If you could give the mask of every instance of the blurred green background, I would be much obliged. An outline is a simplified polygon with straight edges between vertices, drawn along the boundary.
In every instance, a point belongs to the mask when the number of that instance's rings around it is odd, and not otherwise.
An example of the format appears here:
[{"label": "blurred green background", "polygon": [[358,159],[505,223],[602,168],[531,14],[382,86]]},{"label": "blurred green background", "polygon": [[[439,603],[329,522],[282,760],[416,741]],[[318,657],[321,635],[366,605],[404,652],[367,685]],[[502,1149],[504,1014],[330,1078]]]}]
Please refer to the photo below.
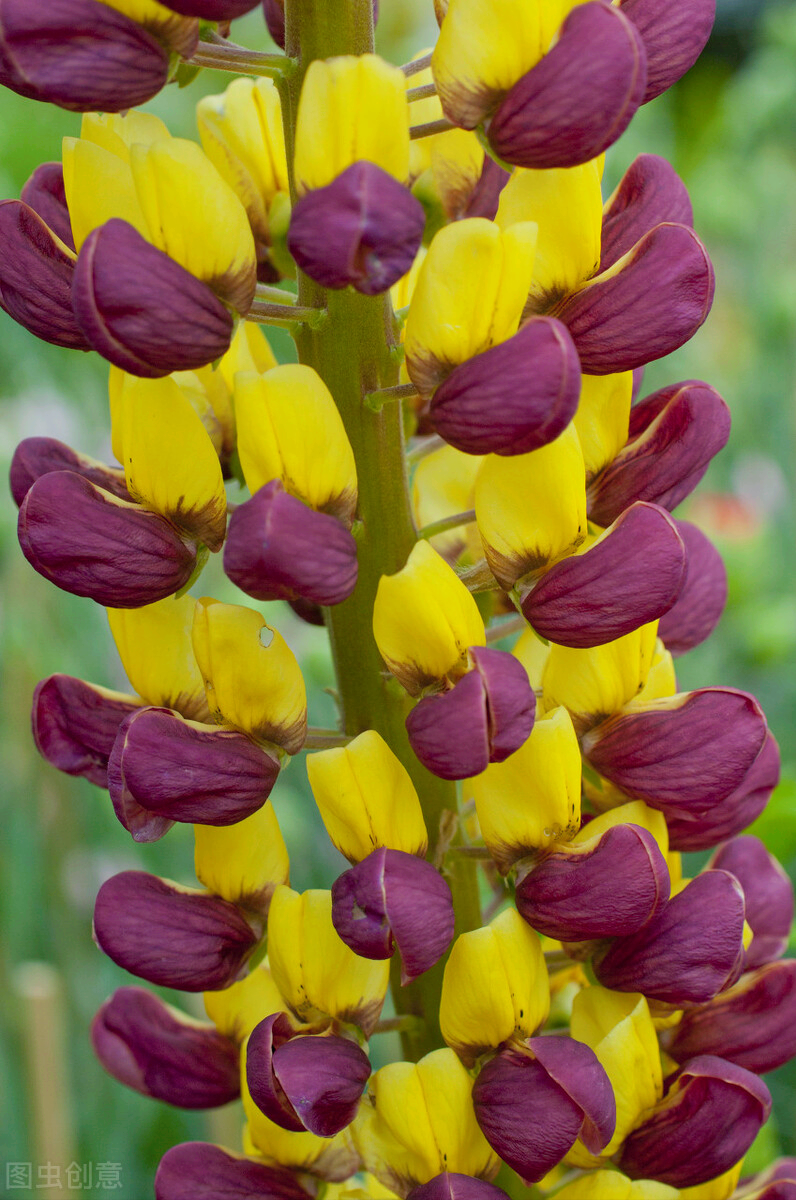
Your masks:
[{"label": "blurred green background", "polygon": [[[734,414],[731,441],[696,494],[677,513],[700,523],[724,552],[730,579],[729,607],[712,639],[677,663],[680,686],[726,684],[753,691],[761,700],[783,752],[784,780],[755,829],[794,876],[796,869],[796,633],[794,473],[796,356],[796,6],[774,0],[719,0],[715,33],[698,66],[670,92],[644,108],[608,156],[607,181],[610,190],[637,153],[648,150],[668,156],[691,190],[697,225],[716,267],[717,298],[708,322],[687,347],[647,370],[645,393],[676,379],[705,378],[722,392]],[[136,866],[193,883],[191,829],[177,826],[161,844],[136,847],[117,824],[105,792],[57,773],[37,758],[29,730],[30,696],[37,680],[57,670],[127,690],[101,608],[52,588],[24,562],[15,537],[16,512],[10,497],[0,508],[0,623],[2,627],[2,795],[0,799],[0,1114],[0,1196],[5,1194],[4,1164],[33,1162],[32,1194],[47,1195],[37,1172],[35,1129],[67,1118],[61,1137],[77,1164],[94,1164],[93,1190],[84,1174],[73,1194],[100,1194],[96,1163],[118,1163],[121,1200],[146,1198],[160,1154],[177,1140],[224,1137],[226,1115],[186,1115],[129,1092],[108,1078],[91,1055],[87,1028],[97,1007],[116,987],[134,981],[96,950],[90,936],[95,891],[110,873]],[[0,457],[5,474],[16,443],[25,436],[50,434],[95,457],[110,460],[106,365],[96,356],[63,351],[39,342],[0,312]],[[14,197],[38,163],[60,157],[60,138],[79,130],[79,117],[2,92],[0,96],[0,197]],[[343,862],[320,833],[300,760],[280,782],[273,800],[290,849],[294,887],[329,886]],[[37,1006],[29,997],[47,983],[18,968],[33,959],[56,967],[68,1069],[61,1080],[55,1056],[44,1083],[54,1109],[38,1116],[30,1111],[30,1064],[23,1051],[23,1032]],[[320,726],[334,719],[325,689],[333,684],[324,633],[297,622],[284,605],[273,614],[305,667],[312,696],[310,721]],[[378,49],[400,63],[434,38],[430,1],[382,0]],[[770,1075],[776,1113],[747,1162],[754,1167],[780,1151],[796,1155],[796,1066]],[[175,134],[195,137],[194,105],[202,94],[224,90],[226,77],[207,71],[183,91],[170,87],[146,107],[162,116]],[[270,48],[257,10],[235,25],[235,38],[253,48]],[[227,592],[217,561],[203,576],[200,591],[224,597]],[[44,1000],[37,1039],[60,1034]]]}]

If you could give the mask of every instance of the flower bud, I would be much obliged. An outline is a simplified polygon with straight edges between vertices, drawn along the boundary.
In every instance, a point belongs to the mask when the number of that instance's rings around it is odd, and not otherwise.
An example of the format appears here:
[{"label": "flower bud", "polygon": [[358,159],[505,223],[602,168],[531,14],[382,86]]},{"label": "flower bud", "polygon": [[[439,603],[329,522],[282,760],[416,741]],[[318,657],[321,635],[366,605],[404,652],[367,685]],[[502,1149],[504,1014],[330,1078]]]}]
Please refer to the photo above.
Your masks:
[{"label": "flower bud", "polygon": [[421,699],[405,720],[410,742],[416,755],[428,770],[444,779],[463,779],[482,773],[490,762],[502,762],[526,742],[533,726],[536,703],[525,669],[519,661],[507,652],[474,646],[470,651],[473,669],[457,681],[451,691]]},{"label": "flower bud", "polygon": [[687,566],[684,584],[673,607],[660,619],[659,635],[669,651],[675,656],[684,654],[707,639],[716,627],[724,609],[727,597],[727,572],[720,554],[707,537],[699,528],[685,521],[675,521],[676,526],[687,550]]},{"label": "flower bud", "polygon": [[615,458],[589,485],[587,490],[590,519],[605,526],[618,517],[632,501],[643,500],[657,504],[671,511],[697,486],[712,459],[726,443],[730,429],[730,414],[726,404],[714,389],[696,380],[667,386],[632,407],[628,442]]},{"label": "flower bud", "polygon": [[706,871],[699,875],[660,909],[648,924],[636,933],[617,939],[594,959],[595,975],[604,986],[620,992],[640,992],[649,998],[682,1007],[689,1003],[703,1003],[734,983],[743,968],[744,900],[742,890],[735,877],[724,871]]},{"label": "flower bud", "polygon": [[779,1067],[796,1055],[796,960],[780,960],[744,973],[735,985],[706,1004],[688,1009],[665,1043],[666,1052],[679,1063],[701,1054],[717,1055],[759,1075]]},{"label": "flower bud", "polygon": [[341,940],[332,923],[332,897],[329,891],[311,890],[301,894],[281,885],[273,894],[268,916],[268,939],[269,959],[273,978],[291,1011],[301,1020],[316,1020],[323,1016],[358,1025],[367,1038],[375,1026],[382,1007],[389,979],[389,962],[373,962],[357,955]]},{"label": "flower bud", "polygon": [[341,939],[359,956],[376,960],[391,958],[396,945],[402,957],[401,983],[405,985],[434,965],[449,947],[454,931],[454,912],[449,886],[436,868],[424,860],[406,852],[381,847],[338,877],[332,887],[332,922]]},{"label": "flower bud", "polygon": [[138,701],[134,698],[63,674],[55,674],[37,684],[33,696],[32,717],[33,737],[40,754],[52,765],[70,775],[81,776],[100,787],[106,787],[108,760],[120,726],[126,716],[138,710]]},{"label": "flower bud", "polygon": [[195,873],[201,884],[215,895],[256,912],[266,913],[274,887],[289,882],[289,857],[272,805],[263,805],[256,812],[231,826],[194,825],[195,848],[194,859]]},{"label": "flower bud", "polygon": [[136,709],[122,722],[108,763],[108,787],[117,816],[136,841],[158,840],[175,821],[213,825],[234,825],[263,806],[279,774],[279,759],[264,752],[238,732],[186,721],[168,709],[149,707]]},{"label": "flower bud", "polygon": [[517,860],[574,835],[580,824],[581,762],[577,738],[569,715],[564,708],[556,708],[537,720],[527,742],[504,762],[490,765],[483,774],[469,781],[466,790],[474,798],[480,829],[486,845],[500,872],[505,875]]},{"label": "flower bud", "polygon": [[409,173],[409,117],[405,78],[400,70],[372,53],[356,56],[348,55],[312,61],[303,81],[296,121],[294,167],[298,195],[328,185],[354,163],[365,160],[374,164],[403,184]]},{"label": "flower bud", "polygon": [[233,512],[224,550],[224,569],[228,577],[249,596],[261,601],[300,598],[321,605],[335,605],[348,598],[357,584],[357,544],[348,529],[334,517],[314,510],[286,492],[280,479],[273,479]]},{"label": "flower bud", "polygon": [[57,439],[46,437],[29,437],[18,444],[13,456],[9,473],[9,479],[12,495],[18,507],[22,504],[29,489],[42,476],[54,471],[69,471],[80,476],[122,500],[130,500],[123,472],[77,452]]},{"label": "flower bud", "polygon": [[308,754],[306,759],[307,773],[313,794],[328,835],[338,850],[353,864],[363,860],[376,848],[383,847],[423,857],[428,849],[428,837],[418,796],[407,770],[380,735],[375,730],[367,730],[345,746]]},{"label": "flower bud", "polygon": [[563,300],[552,313],[568,327],[585,373],[606,374],[632,369],[667,355],[689,340],[706,319],[713,301],[714,278],[712,265],[705,249],[691,228],[675,223],[661,223],[643,237],[605,272],[597,275]]},{"label": "flower bud", "polygon": [[659,95],[684,75],[696,61],[708,40],[715,18],[715,0],[692,0],[673,9],[664,9],[653,0],[620,0],[620,9],[635,25],[641,35],[647,53],[647,82],[643,102],[647,102]]},{"label": "flower bud", "polygon": [[719,804],[696,814],[674,811],[666,814],[672,847],[679,851],[699,851],[709,849],[718,843],[742,832],[761,814],[780,778],[780,756],[777,742],[769,731],[762,748],[738,787]]},{"label": "flower bud", "polygon": [[669,806],[686,815],[699,813],[722,802],[738,787],[760,751],[767,733],[765,718],[755,698],[734,689],[708,688],[640,705],[637,709],[611,717],[589,732],[582,741],[583,752],[593,767],[630,797],[640,799],[667,813]]},{"label": "flower bud", "polygon": [[[657,1035],[647,1002],[643,996],[613,992],[599,986],[590,986],[578,992],[573,1001],[570,1031],[573,1038],[591,1048],[608,1076],[614,1093],[617,1116],[614,1134],[603,1153],[605,1158],[611,1156],[621,1145],[628,1133],[638,1124],[639,1118],[660,1100],[663,1090],[661,1058]],[[568,1160],[572,1165],[591,1166],[593,1162],[585,1148],[577,1147]]]},{"label": "flower bud", "polygon": [[383,575],[379,582],[373,612],[373,633],[380,653],[391,672],[412,695],[417,695],[426,687],[447,677],[461,675],[466,668],[465,660],[468,648],[485,644],[484,625],[475,601],[465,585],[448,564],[425,540],[415,544],[404,567],[394,575]]},{"label": "flower bud", "polygon": [[503,1050],[482,1068],[473,1088],[473,1101],[478,1122],[493,1149],[528,1184],[536,1182],[560,1162],[579,1137],[593,1154],[597,1154],[609,1144],[615,1128],[616,1108],[610,1081],[591,1048],[571,1038],[537,1037]]},{"label": "flower bud", "polygon": [[484,1180],[456,1173],[443,1172],[426,1183],[415,1188],[409,1194],[406,1200],[505,1200],[506,1194],[502,1189]]},{"label": "flower bud", "polygon": [[454,367],[506,340],[516,333],[531,282],[538,228],[531,222],[520,222],[503,231],[483,218],[472,218],[445,226],[436,233],[421,265],[405,328],[406,367],[410,378],[422,395],[430,395]]},{"label": "flower bud", "polygon": [[451,1049],[441,1048],[428,1054],[417,1063],[393,1062],[383,1067],[373,1075],[353,1127],[353,1135],[365,1168],[389,1189],[404,1197],[416,1186],[428,1182],[445,1170],[490,1179],[496,1172],[498,1163],[476,1122],[472,1101],[472,1080]]},{"label": "flower bud", "polygon": [[620,824],[595,837],[560,846],[534,866],[516,887],[516,903],[521,916],[537,931],[551,938],[572,942],[631,934],[642,928],[668,898],[670,885],[666,862],[651,834],[633,824]]},{"label": "flower bud", "polygon": [[786,872],[758,838],[749,835],[735,838],[719,848],[712,856],[708,867],[730,872],[737,878],[743,888],[746,907],[746,919],[754,935],[746,955],[746,968],[751,968],[781,956],[787,948],[794,912],[794,899],[793,886]]},{"label": "flower bud", "polygon": [[215,360],[228,349],[233,327],[233,316],[206,284],[196,278],[160,250],[146,242],[129,223],[114,218],[90,233],[78,254],[72,291],[73,310],[79,327],[92,347],[118,367],[135,375],[156,378],[181,370],[192,370]]},{"label": "flower bud", "polygon": [[693,226],[693,211],[686,187],[667,160],[657,155],[641,154],[633,161],[605,206],[602,223],[601,249],[599,271],[605,271],[627,252],[647,233],[663,221]]},{"label": "flower bud", "polygon": [[277,90],[272,80],[236,78],[223,94],[202,97],[197,106],[197,122],[203,149],[210,160],[244,205],[257,242],[267,244],[271,243],[270,210],[277,196],[287,197],[289,186],[281,108]]},{"label": "flower bud", "polygon": [[290,754],[296,753],[304,743],[307,722],[306,693],[303,678],[295,657],[280,634],[266,623],[261,614],[243,606],[228,605],[204,596],[196,604],[193,627],[193,650],[202,675],[211,713],[219,723],[244,732],[254,739],[274,743]]},{"label": "flower bud", "polygon": [[210,716],[201,675],[193,654],[191,634],[196,600],[191,595],[168,597],[160,602],[134,609],[107,609],[110,629],[125,672],[133,688],[147,705],[175,710],[188,720],[208,721]]},{"label": "flower bud", "polygon": [[65,192],[63,168],[61,163],[55,161],[40,164],[25,183],[20,194],[20,200],[31,208],[68,249],[74,251],[75,249]]},{"label": "flower bud", "polygon": [[511,457],[487,456],[482,463],[476,482],[475,499],[476,516],[488,565],[501,585],[508,591],[519,581],[539,574],[552,562],[570,553],[582,542],[586,532],[585,475],[583,457],[574,427],[570,425],[552,442],[528,454]]},{"label": "flower bud", "polygon": [[355,1116],[361,1096],[372,1070],[367,1056],[354,1041],[338,1036],[294,1036],[289,1018],[283,1013],[276,1013],[263,1020],[254,1030],[248,1040],[246,1054],[246,1073],[249,1092],[253,1101],[264,1114],[281,1127],[295,1132],[308,1131],[322,1137],[332,1137],[351,1123]]},{"label": "flower bud", "polygon": [[240,1094],[238,1053],[234,1043],[207,1024],[191,1019],[142,988],[122,986],[99,1009],[91,1025],[91,1039],[95,1053],[106,1070],[118,1081],[145,1095],[187,1109],[215,1108],[235,1100]]},{"label": "flower bud", "polygon": [[667,1095],[640,1126],[629,1135],[618,1157],[618,1167],[633,1178],[652,1178],[679,1188],[694,1186],[715,1178],[743,1158],[770,1112],[771,1098],[765,1084],[750,1072],[713,1056],[699,1056],[686,1064],[670,1084]]},{"label": "flower bud", "polygon": [[1,63],[0,82],[26,97],[53,103],[68,110],[117,112],[140,105],[158,93],[168,80],[170,49],[190,58],[198,42],[198,23],[150,14],[140,24],[125,15],[122,4],[98,3],[93,0],[49,0],[46,6],[32,5],[26,0],[4,0],[0,22]]},{"label": "flower bud", "polygon": [[600,0],[575,7],[564,20],[554,44],[539,62],[511,88],[489,120],[487,134],[491,148],[501,160],[523,167],[541,169],[571,167],[595,158],[616,141],[631,120],[643,98],[646,81],[646,56],[642,40],[633,24],[618,9]]},{"label": "flower bud", "polygon": [[75,268],[75,257],[34,210],[21,201],[8,200],[0,202],[0,235],[5,250],[0,268],[0,306],[16,321],[42,340],[71,349],[87,350],[91,348],[72,311],[71,292]]},{"label": "flower bud", "polygon": [[580,648],[599,646],[615,640],[658,618],[673,606],[681,590],[686,572],[686,548],[675,523],[662,508],[638,502],[629,508],[590,545],[554,565],[522,600],[522,612],[539,635],[555,643]]},{"label": "flower bud", "polygon": [[618,713],[642,691],[649,677],[655,653],[657,622],[652,622],[608,644],[587,649],[577,649],[551,644],[542,673],[544,703],[547,708],[563,704],[573,716],[579,729],[587,728],[611,713]]},{"label": "flower bud", "polygon": [[199,1142],[190,1142],[172,1146],[161,1159],[155,1178],[155,1200],[214,1200],[225,1193],[230,1196],[267,1196],[272,1200],[311,1200],[310,1193],[301,1186],[293,1173],[282,1168],[249,1158],[235,1156],[215,1145]]},{"label": "flower bud", "polygon": [[531,319],[512,337],[459,365],[443,381],[433,394],[430,409],[431,420],[437,432],[451,445],[469,454],[525,454],[553,441],[571,421],[577,407],[580,388],[580,368],[576,352],[565,327],[553,318],[537,317]]},{"label": "flower bud", "polygon": [[71,471],[55,471],[40,478],[29,490],[19,512],[18,533],[23,554],[39,573],[64,590],[110,607],[139,607],[167,597],[188,583],[195,566],[195,548],[184,543],[168,520],[119,499]]},{"label": "flower bud", "polygon": [[508,908],[488,925],[459,935],[445,965],[440,1003],[440,1024],[443,1038],[468,1067],[472,1067],[481,1055],[513,1039],[532,1036],[547,1020],[550,1004],[548,978],[540,941],[513,909]]},{"label": "flower bud", "polygon": [[352,164],[326,186],[312,190],[300,198],[292,211],[287,246],[301,270],[325,288],[341,289],[351,285],[360,293],[371,296],[387,291],[410,269],[420,246],[425,226],[425,212],[421,204],[403,184],[374,163],[362,159]]},{"label": "flower bud", "polygon": [[118,965],[151,983],[192,992],[225,988],[238,978],[257,941],[257,935],[236,906],[218,898],[139,871],[125,871],[108,879],[98,891],[94,913],[94,938],[99,948]]},{"label": "flower bud", "polygon": [[246,483],[253,496],[269,481],[279,478],[288,492],[314,508],[348,521],[354,515],[357,499],[357,478],[353,452],[339,412],[327,387],[312,368],[297,363],[277,367],[262,374],[242,373],[235,378],[235,404],[238,429],[238,451]]}]

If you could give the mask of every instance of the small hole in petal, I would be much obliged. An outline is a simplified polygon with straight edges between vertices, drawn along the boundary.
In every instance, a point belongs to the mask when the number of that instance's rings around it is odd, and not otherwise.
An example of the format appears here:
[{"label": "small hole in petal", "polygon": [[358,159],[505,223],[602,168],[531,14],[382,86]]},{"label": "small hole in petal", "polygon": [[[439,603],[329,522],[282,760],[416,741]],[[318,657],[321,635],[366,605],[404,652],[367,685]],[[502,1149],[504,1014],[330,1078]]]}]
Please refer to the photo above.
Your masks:
[{"label": "small hole in petal", "polygon": [[274,631],[269,626],[265,625],[260,629],[259,638],[260,643],[263,648],[269,648],[273,641],[274,637]]}]

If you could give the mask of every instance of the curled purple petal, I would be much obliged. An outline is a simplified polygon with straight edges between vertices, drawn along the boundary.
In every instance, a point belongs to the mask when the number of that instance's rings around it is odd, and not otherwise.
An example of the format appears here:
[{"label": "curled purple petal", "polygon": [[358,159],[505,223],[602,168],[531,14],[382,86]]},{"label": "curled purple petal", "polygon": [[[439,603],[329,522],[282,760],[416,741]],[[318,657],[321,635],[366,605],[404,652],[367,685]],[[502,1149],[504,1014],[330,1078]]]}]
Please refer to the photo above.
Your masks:
[{"label": "curled purple petal", "polygon": [[522,601],[523,614],[539,635],[554,643],[579,648],[598,646],[617,639],[658,618],[671,609],[680,594],[686,574],[686,548],[674,521],[662,508],[638,501],[627,509],[607,531],[604,537],[590,549],[554,564]]},{"label": "curled purple petal", "polygon": [[667,648],[675,657],[684,654],[706,640],[716,627],[724,609],[727,597],[727,574],[721,555],[703,532],[689,522],[675,521],[676,527],[687,549],[687,568],[685,581],[674,605],[660,619],[658,634]]},{"label": "curled purple petal", "polygon": [[172,882],[138,871],[125,871],[107,880],[98,891],[94,913],[94,938],[100,948],[118,965],[151,983],[192,992],[223,989],[236,981],[257,942],[257,935],[236,906],[218,897],[182,888]]},{"label": "curled purple petal", "polygon": [[771,1097],[764,1083],[753,1074],[719,1058],[706,1055],[691,1059],[670,1084],[668,1093],[647,1119],[628,1136],[617,1159],[618,1167],[632,1178],[654,1179],[678,1188],[692,1187],[716,1178],[742,1159],[771,1111]]},{"label": "curled purple petal", "polygon": [[635,934],[619,938],[598,954],[594,961],[595,975],[604,986],[616,991],[640,992],[649,998],[681,1006],[691,1003],[705,1003],[737,980],[743,967],[744,955],[743,943],[744,903],[743,892],[735,877],[723,871],[707,871],[700,874],[661,908],[648,924]]},{"label": "curled purple petal", "polygon": [[248,595],[258,600],[301,599],[322,606],[336,605],[349,597],[356,586],[358,568],[356,541],[340,520],[328,514],[315,511],[285,491],[280,480],[272,480],[232,513],[224,549],[224,569],[229,578]]},{"label": "curled purple petal", "polygon": [[98,1059],[112,1076],[127,1086],[145,1095],[185,1109],[209,1109],[229,1103],[240,1095],[240,1077],[237,1046],[211,1025],[184,1018],[157,997],[138,987],[121,987],[98,1011],[91,1025],[91,1040]]},{"label": "curled purple petal", "polygon": [[659,155],[643,154],[637,157],[625,173],[617,188],[606,204],[602,221],[600,272],[605,271],[635,246],[638,241],[660,223],[667,222],[693,226],[693,211],[686,187],[671,165]]},{"label": "curled purple petal", "polygon": [[14,200],[0,201],[0,239],[3,245],[3,255],[0,264],[0,306],[16,321],[42,340],[70,349],[87,350],[91,348],[72,311],[71,292],[76,262],[58,243],[42,218],[23,202]]},{"label": "curled purple petal", "polygon": [[12,459],[9,476],[12,495],[19,508],[33,483],[42,476],[51,472],[66,470],[79,475],[120,499],[131,501],[126,485],[124,472],[117,468],[110,467],[77,452],[67,445],[53,438],[45,437],[29,437],[18,444]]},{"label": "curled purple petal", "polygon": [[233,330],[233,316],[212,290],[140,235],[130,224],[115,218],[89,233],[77,258],[72,291],[72,303],[76,321],[90,345],[113,364],[132,374],[145,377],[161,377],[180,370],[193,370],[216,360],[228,349]]},{"label": "curled purple petal", "polygon": [[55,674],[40,682],[35,688],[31,715],[34,741],[40,754],[52,765],[70,775],[81,776],[100,787],[106,787],[108,759],[122,721],[139,707],[135,697],[129,697],[66,675]]},{"label": "curled purple petal", "polygon": [[469,652],[474,668],[481,676],[486,694],[490,762],[502,762],[522,746],[531,734],[535,718],[536,700],[525,669],[514,656],[503,651],[485,647],[472,647]]},{"label": "curled purple petal", "polygon": [[421,204],[408,189],[374,163],[362,160],[352,164],[327,186],[309,192],[299,199],[292,211],[287,246],[300,268],[315,281],[328,288],[341,289],[350,285],[365,295],[376,295],[387,290],[409,271],[420,246],[425,226],[425,213]]},{"label": "curled purple petal", "polygon": [[610,828],[600,837],[579,845],[561,845],[537,864],[516,887],[516,902],[519,913],[534,929],[548,937],[573,942],[625,935],[638,931],[669,897],[670,882],[666,862],[651,834],[635,825],[625,824]]},{"label": "curled purple petal", "polygon": [[743,888],[746,906],[746,920],[755,935],[746,953],[746,968],[755,967],[780,956],[787,948],[794,912],[794,891],[789,876],[757,837],[748,836],[734,838],[718,849],[709,862],[709,867],[730,872],[737,878]]},{"label": "curled purple petal", "polygon": [[171,524],[159,515],[111,495],[76,473],[60,470],[43,475],[29,489],[20,508],[18,524],[19,543],[27,560],[40,574],[67,592],[91,598],[101,605],[118,608],[141,607],[174,594],[189,581],[196,562],[195,547],[186,545]]},{"label": "curled purple petal", "polygon": [[643,800],[668,814],[670,807],[680,813],[698,813],[720,803],[740,785],[762,747],[767,731],[765,718],[754,697],[734,689],[707,688],[653,703],[609,718],[583,737],[583,750],[591,765],[630,797]]},{"label": "curled purple petal", "polygon": [[647,102],[656,97],[677,81],[693,66],[707,42],[715,19],[716,0],[687,0],[676,5],[663,5],[657,0],[620,0],[621,11],[631,20],[640,33],[646,49],[647,61],[647,82],[643,102]]},{"label": "curled purple petal", "polygon": [[198,18],[205,21],[224,22],[237,18],[252,10],[259,4],[260,0],[160,0],[167,8],[182,15]]},{"label": "curled purple petal", "polygon": [[646,84],[646,57],[644,45],[634,25],[616,8],[600,0],[592,0],[573,9],[562,25],[557,40],[548,53],[510,89],[496,110],[487,128],[488,141],[499,158],[518,166],[540,169],[574,166],[589,161],[607,149],[624,131],[642,100]]},{"label": "curled purple petal", "polygon": [[407,1196],[407,1200],[507,1200],[505,1191],[495,1185],[484,1180],[457,1173],[445,1173],[436,1176],[426,1183],[414,1188]]},{"label": "curled purple petal", "polygon": [[30,207],[45,223],[52,232],[71,250],[75,249],[66,197],[62,164],[58,162],[47,162],[38,166],[26,182],[20,194],[20,200]]},{"label": "curled purple petal", "polygon": [[697,486],[712,458],[726,445],[730,430],[730,414],[726,403],[712,387],[699,381],[688,381],[668,386],[642,400],[631,409],[629,439],[615,459],[587,487],[589,517],[600,525],[610,524],[634,500],[654,502],[671,511]]},{"label": "curled purple petal", "polygon": [[611,270],[599,275],[563,300],[553,313],[568,326],[585,373],[599,375],[629,370],[663,357],[688,341],[707,318],[713,300],[714,278],[712,265],[705,249],[693,230],[683,224],[661,223],[643,237]]},{"label": "curled purple petal", "polygon": [[332,888],[332,921],[341,939],[356,953],[366,958],[381,959],[390,957],[396,944],[402,959],[402,983],[407,983],[433,966],[448,948],[454,933],[454,913],[449,887],[437,870],[424,860],[402,851],[380,848],[337,878]]},{"label": "curled purple petal", "polygon": [[174,821],[214,826],[235,824],[260,809],[267,799],[280,771],[278,759],[262,750],[240,732],[189,722],[167,708],[146,707],[135,710],[121,724],[108,763],[108,787],[118,819],[137,841],[155,840],[164,834]]},{"label": "curled purple petal", "polygon": [[577,354],[568,332],[561,322],[549,317],[533,317],[514,336],[456,367],[436,390],[431,400],[430,415],[435,429],[447,442],[465,453],[476,454],[496,453],[505,455],[524,454],[547,444],[560,434],[574,415],[579,399],[581,375]]},{"label": "curled purple petal", "polygon": [[311,1194],[299,1183],[294,1174],[283,1168],[234,1155],[215,1145],[198,1142],[188,1142],[171,1147],[162,1158],[155,1177],[155,1200],[260,1200],[312,1200]]}]

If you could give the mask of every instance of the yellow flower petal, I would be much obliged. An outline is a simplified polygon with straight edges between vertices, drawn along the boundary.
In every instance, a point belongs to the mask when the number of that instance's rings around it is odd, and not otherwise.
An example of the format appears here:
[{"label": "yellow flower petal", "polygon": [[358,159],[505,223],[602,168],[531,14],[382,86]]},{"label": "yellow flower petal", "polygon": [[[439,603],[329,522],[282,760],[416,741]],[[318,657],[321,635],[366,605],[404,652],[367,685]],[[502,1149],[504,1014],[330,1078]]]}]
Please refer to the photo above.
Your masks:
[{"label": "yellow flower petal", "polygon": [[[481,460],[479,456],[465,454],[450,446],[446,445],[422,459],[416,468],[412,482],[412,506],[417,528],[422,527],[447,517],[473,509],[475,480]],[[440,533],[430,540],[432,546],[446,557],[466,543],[468,526]]]},{"label": "yellow flower petal", "polygon": [[469,647],[485,645],[485,632],[483,622],[474,599],[450,566],[426,541],[419,541],[415,545],[405,566],[398,573],[380,578],[373,613],[373,632],[379,651],[390,670],[412,694],[452,673],[460,673],[466,666],[465,656]]},{"label": "yellow flower petal", "polygon": [[230,826],[217,826],[194,825],[195,847],[194,863],[197,878],[210,892],[232,902],[257,910],[264,910],[276,886],[289,883],[289,861],[287,849],[273,807],[266,802],[258,811]]},{"label": "yellow flower petal", "polygon": [[243,1041],[260,1022],[268,1016],[283,1009],[283,1000],[267,966],[263,963],[241,979],[225,989],[203,993],[203,1000],[206,1013],[220,1031],[237,1042]]},{"label": "yellow flower petal", "polygon": [[610,1170],[598,1170],[583,1176],[556,1193],[556,1200],[677,1200],[685,1194],[665,1184],[647,1180],[632,1181],[618,1171]]},{"label": "yellow flower petal", "polygon": [[243,1131],[243,1147],[246,1154],[269,1163],[311,1173],[323,1179],[337,1180],[351,1176],[359,1168],[359,1159],[354,1147],[350,1130],[346,1128],[332,1138],[323,1138],[309,1132],[290,1132],[275,1124],[260,1111],[251,1099],[246,1080],[246,1047],[241,1050],[241,1095],[248,1124]]},{"label": "yellow flower petal", "polygon": [[551,644],[543,679],[545,707],[564,705],[580,724],[591,724],[600,717],[618,712],[641,691],[649,672],[655,650],[658,621],[643,626],[618,640],[590,649],[575,649]]},{"label": "yellow flower petal", "polygon": [[306,761],[310,785],[326,829],[333,843],[351,863],[361,861],[375,849],[381,846],[423,856],[427,850],[428,839],[419,799],[406,769],[377,732],[370,730],[361,734],[346,746],[309,754]]},{"label": "yellow flower petal", "polygon": [[84,138],[63,138],[63,166],[65,191],[75,245],[78,252],[91,231],[112,218],[119,218],[129,223],[146,239],[150,240],[149,229],[137,193],[128,161],[102,146]]},{"label": "yellow flower petal", "polygon": [[202,678],[193,652],[191,635],[195,602],[194,597],[170,597],[150,605],[133,609],[107,609],[109,624],[123,666],[133,688],[146,704],[174,709],[187,719],[201,721],[209,720],[209,711]]},{"label": "yellow flower petal", "polygon": [[572,840],[574,844],[579,844],[602,836],[608,829],[620,824],[633,824],[648,831],[655,839],[664,858],[669,854],[669,843],[668,828],[663,814],[640,801],[635,800],[611,809],[595,817],[579,831]]},{"label": "yellow flower petal", "polygon": [[631,371],[611,375],[597,376],[582,375],[581,392],[574,422],[583,452],[587,478],[591,477],[611,462],[627,442],[633,379]]}]

